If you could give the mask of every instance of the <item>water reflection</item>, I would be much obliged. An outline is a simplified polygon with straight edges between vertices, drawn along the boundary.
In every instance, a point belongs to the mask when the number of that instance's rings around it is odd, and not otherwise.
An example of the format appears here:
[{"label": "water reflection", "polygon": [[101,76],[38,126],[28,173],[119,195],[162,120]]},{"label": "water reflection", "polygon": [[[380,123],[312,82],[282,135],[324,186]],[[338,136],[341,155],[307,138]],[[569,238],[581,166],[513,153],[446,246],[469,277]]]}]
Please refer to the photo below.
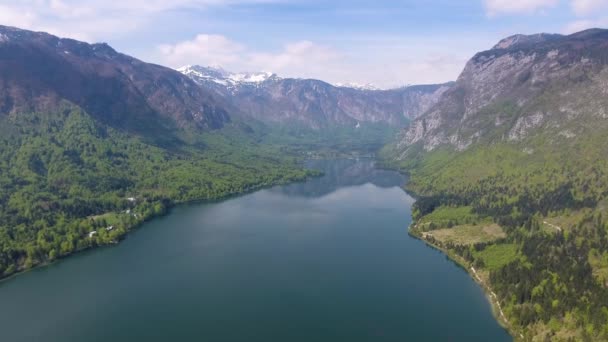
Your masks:
[{"label": "water reflection", "polygon": [[306,163],[306,167],[324,172],[324,176],[302,183],[298,183],[286,186],[278,187],[271,189],[271,192],[279,192],[291,196],[313,198],[322,197],[335,191],[340,188],[361,185],[369,183],[381,188],[389,188],[403,185],[407,179],[403,176],[393,171],[384,170],[376,168],[376,162],[372,159],[362,158],[364,159],[322,160],[313,160]]},{"label": "water reflection", "polygon": [[159,342],[169,341],[258,342],[278,341],[301,342],[320,341],[376,342],[411,341],[510,341],[510,337],[494,320],[484,294],[463,269],[458,268],[443,255],[408,236],[411,198],[399,187],[405,179],[393,173],[375,169],[372,160],[313,161],[308,166],[324,170],[326,176],[301,184],[261,191],[221,202],[178,207],[165,217],[150,221],[117,246],[89,251],[7,281],[0,288],[0,341],[20,342],[41,341],[49,342],[94,341],[130,342],[134,341]]}]

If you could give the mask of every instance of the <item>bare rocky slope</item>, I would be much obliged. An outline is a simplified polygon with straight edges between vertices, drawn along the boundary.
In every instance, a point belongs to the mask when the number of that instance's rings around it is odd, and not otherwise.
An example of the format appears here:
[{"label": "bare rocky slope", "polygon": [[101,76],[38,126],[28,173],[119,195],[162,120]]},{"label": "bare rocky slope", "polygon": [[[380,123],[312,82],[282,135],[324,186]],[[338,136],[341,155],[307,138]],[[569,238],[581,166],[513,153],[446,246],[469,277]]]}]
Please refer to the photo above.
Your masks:
[{"label": "bare rocky slope", "polygon": [[553,135],[554,139],[573,139],[598,125],[603,125],[608,117],[608,30],[593,29],[566,36],[543,34],[529,36],[519,35],[504,39],[491,49],[477,54],[469,61],[453,87],[444,93],[436,104],[423,115],[413,121],[409,128],[404,131],[396,147],[401,157],[405,158],[408,152],[422,148],[428,152],[444,145],[461,151],[479,142],[522,142],[540,132],[546,132]]}]

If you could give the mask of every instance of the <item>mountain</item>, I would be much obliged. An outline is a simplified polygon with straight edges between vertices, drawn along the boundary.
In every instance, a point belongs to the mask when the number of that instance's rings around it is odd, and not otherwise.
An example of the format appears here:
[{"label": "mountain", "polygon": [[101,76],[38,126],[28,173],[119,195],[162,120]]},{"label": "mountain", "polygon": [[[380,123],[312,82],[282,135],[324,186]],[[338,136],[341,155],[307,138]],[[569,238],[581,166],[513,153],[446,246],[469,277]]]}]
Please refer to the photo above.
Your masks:
[{"label": "mountain", "polygon": [[231,73],[222,69],[197,66],[189,66],[178,69],[204,88],[210,90],[232,102],[244,116],[254,118],[267,123],[286,125],[300,125],[311,128],[318,129],[334,126],[347,126],[354,127],[359,123],[380,123],[401,128],[410,119],[416,117],[434,104],[441,94],[450,88],[450,84],[416,86],[387,90],[372,90],[342,86],[338,87],[322,81],[311,79],[282,78],[272,73]]},{"label": "mountain", "polygon": [[539,34],[526,35],[520,34],[514,35],[503,39],[496,44],[492,49],[507,49],[516,47],[526,46],[530,46],[534,44],[548,42],[546,41],[558,40],[562,38],[563,36],[559,34],[553,34],[541,33]]},{"label": "mountain", "polygon": [[208,87],[212,87],[218,85],[231,90],[235,90],[240,87],[245,86],[254,86],[272,78],[279,79],[276,74],[269,72],[256,72],[234,73],[229,72],[220,67],[206,67],[187,65],[176,70],[187,76],[197,83]]},{"label": "mountain", "polygon": [[170,130],[174,127],[190,127],[206,129],[219,128],[231,120],[221,101],[180,73],[168,68],[144,62],[116,51],[106,44],[89,44],[70,39],[63,39],[41,32],[33,32],[0,25],[0,114],[15,114],[26,111],[48,111],[58,107],[62,100],[77,105],[99,120],[114,127],[143,131],[150,123]]},{"label": "mountain", "polygon": [[608,317],[605,313],[608,297],[608,140],[608,30],[593,29],[569,35],[541,34],[528,36],[518,35],[504,39],[489,50],[478,53],[469,61],[453,87],[444,93],[435,105],[411,123],[382,153],[387,163],[409,173],[408,189],[417,195],[410,233],[443,250],[466,269],[487,291],[498,320],[509,330],[516,340],[529,341],[608,341]]},{"label": "mountain", "polygon": [[603,125],[608,115],[607,109],[606,86],[608,75],[605,70],[608,56],[608,31],[595,29],[566,36],[542,34],[529,36],[517,35],[503,40],[490,50],[478,53],[469,61],[453,87],[424,115],[414,121],[405,133],[399,145],[401,150],[411,149],[415,145],[422,145],[425,150],[429,151],[443,145],[451,146],[462,151],[476,142],[489,139],[493,141],[521,141],[533,135],[540,130],[553,133],[556,138],[571,139],[585,132],[588,128],[583,123],[595,123]]}]

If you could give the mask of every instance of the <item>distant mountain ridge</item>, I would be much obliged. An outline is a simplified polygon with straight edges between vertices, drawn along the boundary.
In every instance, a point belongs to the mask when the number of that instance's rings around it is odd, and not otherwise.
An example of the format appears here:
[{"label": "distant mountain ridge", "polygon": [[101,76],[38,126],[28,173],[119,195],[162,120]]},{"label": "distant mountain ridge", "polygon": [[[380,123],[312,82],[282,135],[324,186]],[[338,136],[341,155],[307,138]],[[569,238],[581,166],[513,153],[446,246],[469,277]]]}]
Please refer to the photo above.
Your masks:
[{"label": "distant mountain ridge", "polygon": [[197,83],[203,85],[209,85],[210,82],[229,87],[236,87],[249,84],[258,84],[272,78],[280,79],[276,74],[269,72],[250,72],[234,73],[227,71],[220,67],[204,67],[196,65],[187,65],[176,70],[187,76]]},{"label": "distant mountain ridge", "polygon": [[436,102],[441,94],[451,87],[451,83],[408,87],[386,90],[369,89],[365,86],[349,87],[345,85],[336,86],[320,80],[306,79],[282,78],[270,72],[254,73],[232,73],[219,68],[196,66],[187,66],[177,70],[191,78],[202,87],[214,92],[232,103],[242,115],[268,123],[287,125],[299,125],[315,129],[333,126],[355,126],[361,123],[381,123],[396,127],[402,127],[410,120],[421,114]]},{"label": "distant mountain ridge", "polygon": [[219,68],[185,67],[177,71],[158,65],[147,63],[118,52],[105,43],[90,44],[70,39],[63,39],[46,33],[29,31],[0,25],[0,114],[17,115],[21,112],[44,112],[55,109],[65,102],[78,106],[102,122],[116,128],[149,133],[156,136],[168,134],[176,128],[214,129],[223,127],[232,117],[257,120],[278,125],[306,127],[314,129],[337,126],[355,127],[366,123],[402,127],[434,105],[441,94],[450,88],[451,84],[415,86],[386,90],[371,90],[366,86],[349,87],[343,86],[338,87],[319,80],[282,78],[270,72],[232,73]]},{"label": "distant mountain ridge", "polygon": [[[211,66],[187,65],[176,69],[176,70],[190,77],[196,82],[200,84],[204,84],[211,82],[226,86],[236,87],[241,85],[252,84],[259,84],[269,79],[280,80],[285,78],[279,76],[275,73],[267,71],[255,72],[240,72],[236,73],[228,71],[220,66]],[[370,83],[363,84],[352,82],[348,83],[334,83],[334,87],[351,88],[361,90],[383,90]]]}]

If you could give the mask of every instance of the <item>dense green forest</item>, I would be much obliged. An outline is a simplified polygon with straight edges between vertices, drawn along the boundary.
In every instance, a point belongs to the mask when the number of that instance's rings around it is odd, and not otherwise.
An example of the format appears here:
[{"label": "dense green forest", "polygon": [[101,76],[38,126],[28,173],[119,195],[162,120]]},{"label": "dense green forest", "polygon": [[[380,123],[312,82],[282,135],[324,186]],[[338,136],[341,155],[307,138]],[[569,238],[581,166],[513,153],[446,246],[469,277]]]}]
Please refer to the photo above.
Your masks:
[{"label": "dense green forest", "polygon": [[63,257],[80,250],[116,242],[139,223],[162,213],[177,203],[196,200],[211,200],[271,185],[304,179],[315,172],[302,170],[294,157],[287,157],[282,146],[261,143],[265,138],[242,123],[233,123],[221,130],[206,132],[182,130],[173,137],[142,137],[108,127],[96,121],[80,109],[67,105],[53,113],[23,113],[0,117],[0,277],[5,277],[19,271]]},{"label": "dense green forest", "polygon": [[[603,139],[599,130],[597,134],[590,133],[573,143],[567,142],[558,143],[548,142],[546,136],[538,136],[524,143],[497,143],[475,146],[463,152],[455,152],[445,148],[417,155],[392,166],[408,172],[411,178],[407,188],[418,197],[413,209],[415,222],[410,229],[411,233],[444,250],[464,266],[489,287],[498,304],[495,308],[504,312],[506,324],[516,337],[538,341],[589,341],[608,340],[608,224],[607,217],[608,165],[606,159],[606,144],[597,144]],[[384,149],[384,156],[390,156],[391,150]],[[491,236],[496,227],[501,230]]]}]

